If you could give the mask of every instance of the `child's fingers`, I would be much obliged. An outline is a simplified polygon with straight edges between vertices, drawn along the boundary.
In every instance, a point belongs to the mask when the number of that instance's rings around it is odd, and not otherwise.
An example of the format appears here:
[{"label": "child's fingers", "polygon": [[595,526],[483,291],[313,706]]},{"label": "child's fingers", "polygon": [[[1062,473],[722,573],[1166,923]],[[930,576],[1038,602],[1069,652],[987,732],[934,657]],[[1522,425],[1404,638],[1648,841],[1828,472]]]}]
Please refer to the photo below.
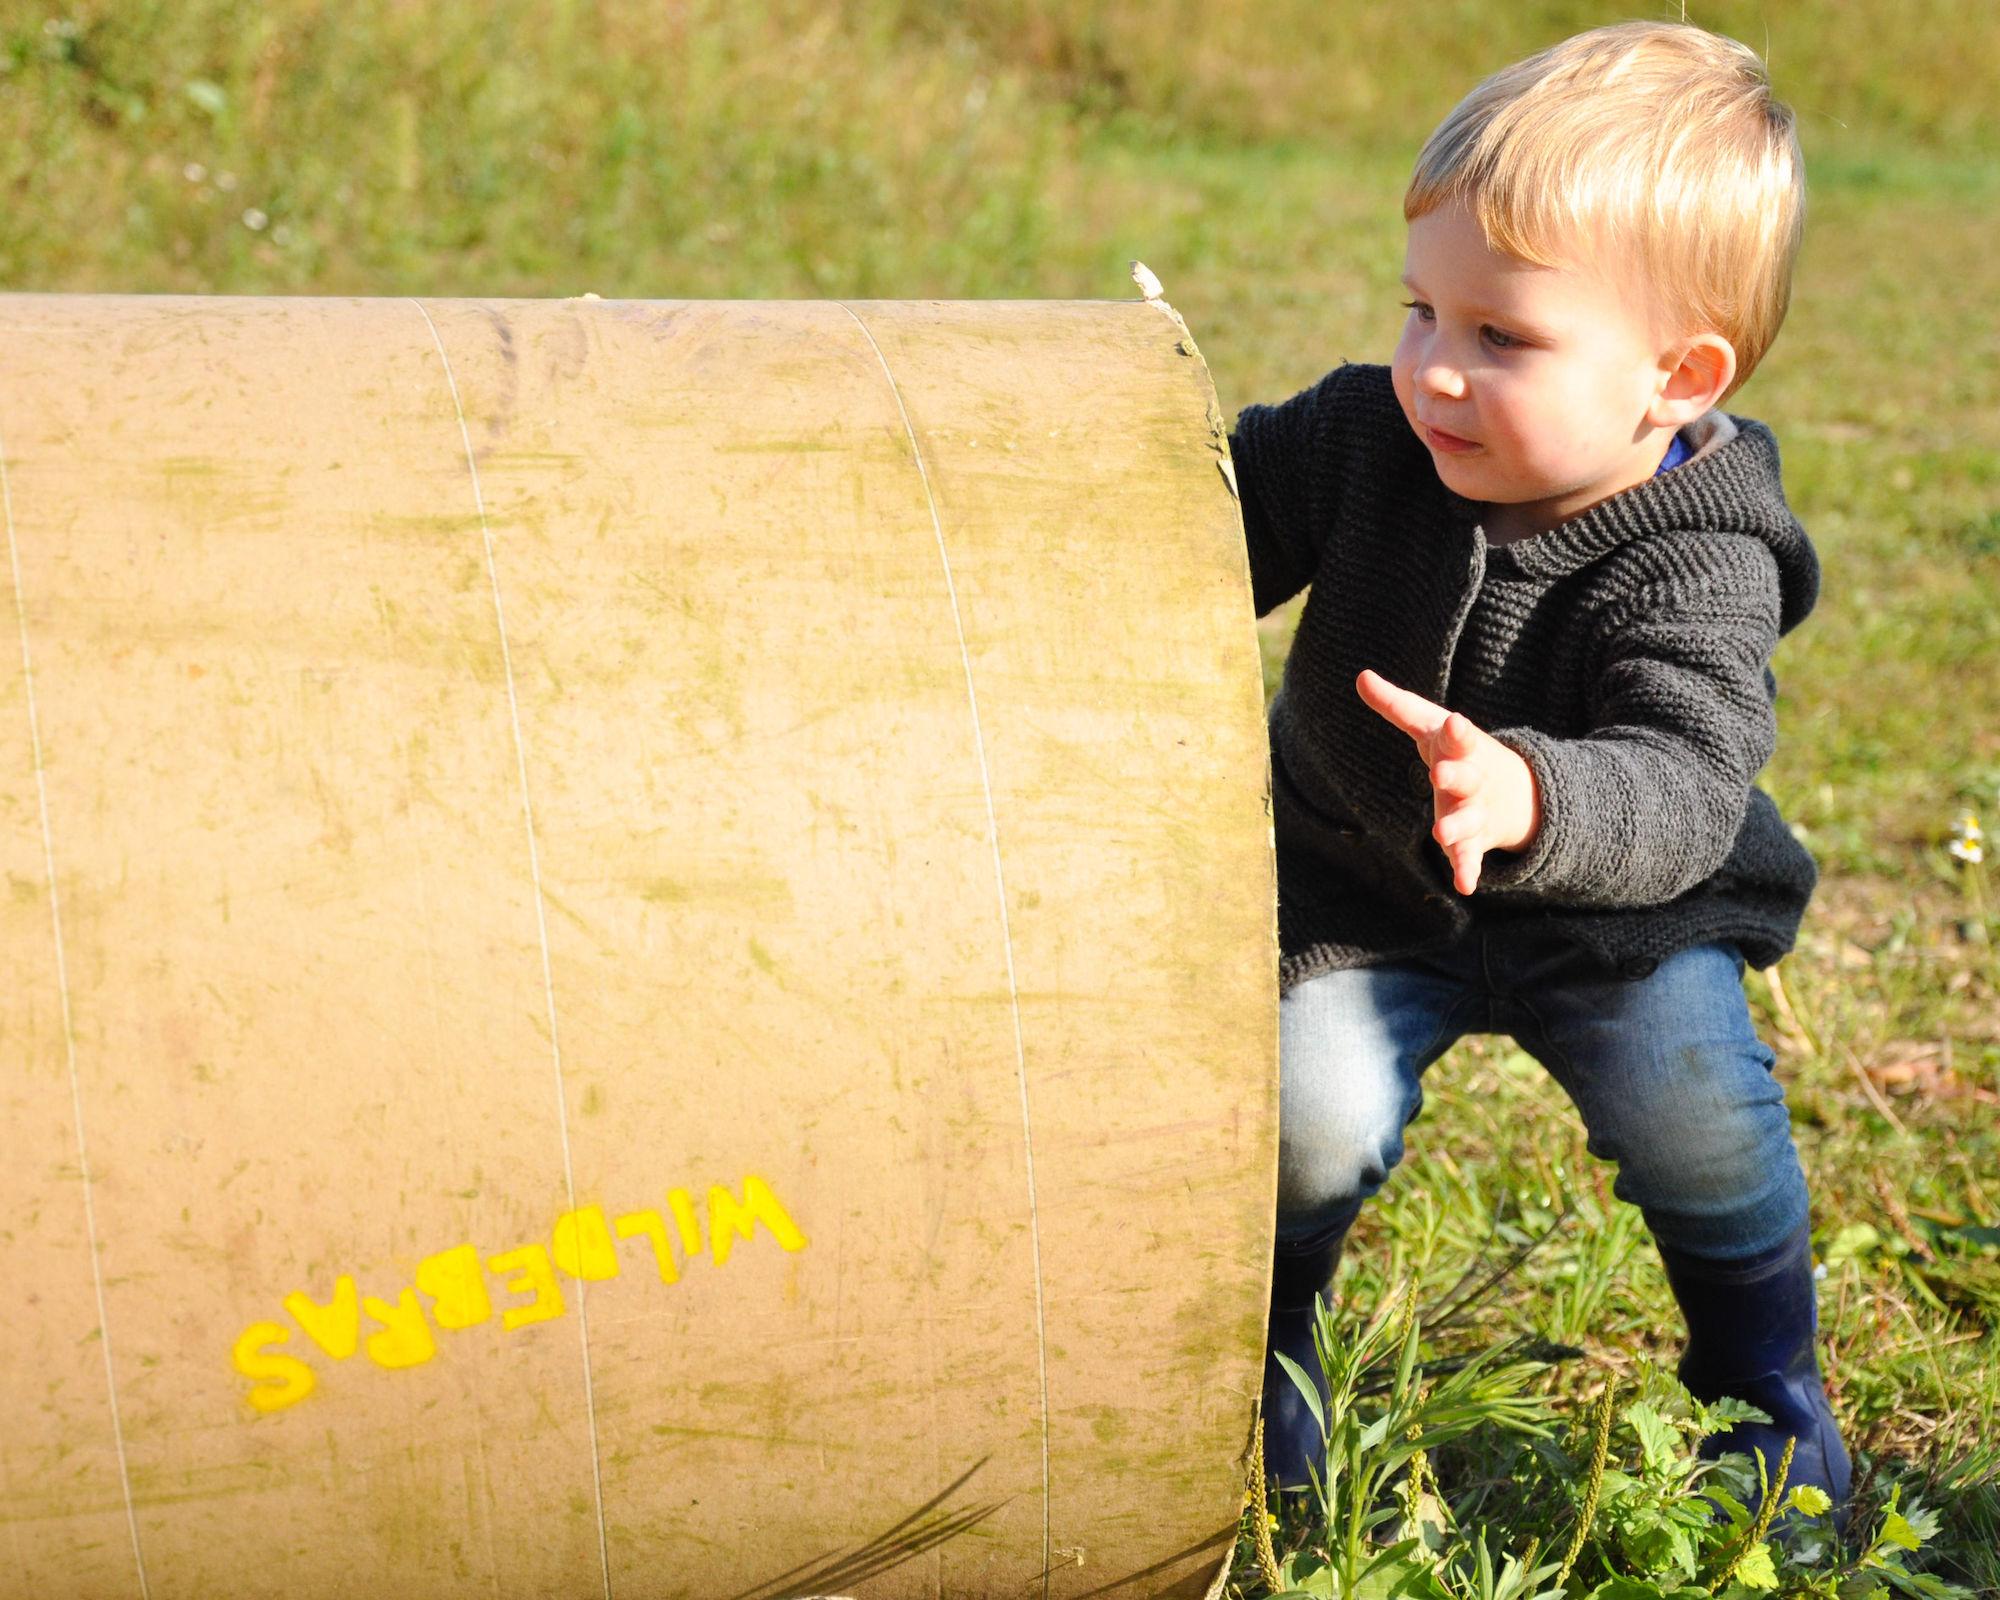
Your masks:
[{"label": "child's fingers", "polygon": [[1491,843],[1486,809],[1475,801],[1455,806],[1440,815],[1432,830],[1433,837],[1444,850],[1451,867],[1455,886],[1461,894],[1472,895],[1478,882],[1485,852]]},{"label": "child's fingers", "polygon": [[1478,728],[1464,714],[1453,712],[1446,717],[1439,731],[1436,756],[1441,759],[1468,759],[1476,753],[1480,735]]},{"label": "child's fingers", "polygon": [[1431,776],[1434,787],[1442,793],[1456,799],[1468,799],[1478,794],[1484,785],[1484,775],[1478,766],[1470,760],[1439,760],[1431,769]]},{"label": "child's fingers", "polygon": [[1366,704],[1412,738],[1422,740],[1436,732],[1447,719],[1445,710],[1422,697],[1396,686],[1372,670],[1364,670],[1356,680],[1357,691]]},{"label": "child's fingers", "polygon": [[1461,845],[1484,835],[1488,821],[1485,808],[1474,802],[1450,809],[1438,818],[1432,830],[1433,836],[1449,853]]}]

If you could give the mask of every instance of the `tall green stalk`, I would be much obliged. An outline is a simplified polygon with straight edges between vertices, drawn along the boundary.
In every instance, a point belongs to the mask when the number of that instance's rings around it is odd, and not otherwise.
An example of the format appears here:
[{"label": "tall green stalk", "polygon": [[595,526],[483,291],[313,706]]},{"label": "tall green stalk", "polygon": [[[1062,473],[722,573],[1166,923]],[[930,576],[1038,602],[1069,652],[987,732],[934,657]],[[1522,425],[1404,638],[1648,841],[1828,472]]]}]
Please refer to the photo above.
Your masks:
[{"label": "tall green stalk", "polygon": [[1384,1301],[1358,1332],[1345,1333],[1322,1301],[1314,1340],[1330,1393],[1324,1407],[1313,1382],[1293,1361],[1279,1355],[1321,1426],[1326,1443],[1310,1494],[1332,1566],[1336,1593],[1349,1596],[1373,1566],[1407,1556],[1407,1542],[1384,1547],[1374,1542],[1375,1531],[1402,1513],[1392,1486],[1422,1452],[1438,1450],[1480,1427],[1496,1427],[1522,1435],[1545,1436],[1552,1430],[1546,1402],[1523,1391],[1534,1364],[1529,1344],[1517,1341],[1489,1350],[1434,1378],[1426,1377],[1420,1357],[1422,1329],[1414,1282]]}]

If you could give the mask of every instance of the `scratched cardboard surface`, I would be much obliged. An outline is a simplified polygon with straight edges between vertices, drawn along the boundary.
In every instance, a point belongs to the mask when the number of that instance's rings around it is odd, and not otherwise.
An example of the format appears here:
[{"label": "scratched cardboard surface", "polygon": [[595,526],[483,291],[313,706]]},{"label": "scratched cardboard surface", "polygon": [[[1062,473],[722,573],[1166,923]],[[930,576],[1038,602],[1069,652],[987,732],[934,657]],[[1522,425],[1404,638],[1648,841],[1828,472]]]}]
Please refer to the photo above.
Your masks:
[{"label": "scratched cardboard surface", "polygon": [[1200,1595],[1224,1552],[1258,1373],[1276,1152],[1274,951],[1258,671],[1237,511],[1218,466],[1209,378],[1160,308],[1129,304],[622,304],[0,297],[0,421],[9,555],[0,670],[0,1213],[5,1282],[0,1554],[9,1592],[42,1600],[509,1596]]}]

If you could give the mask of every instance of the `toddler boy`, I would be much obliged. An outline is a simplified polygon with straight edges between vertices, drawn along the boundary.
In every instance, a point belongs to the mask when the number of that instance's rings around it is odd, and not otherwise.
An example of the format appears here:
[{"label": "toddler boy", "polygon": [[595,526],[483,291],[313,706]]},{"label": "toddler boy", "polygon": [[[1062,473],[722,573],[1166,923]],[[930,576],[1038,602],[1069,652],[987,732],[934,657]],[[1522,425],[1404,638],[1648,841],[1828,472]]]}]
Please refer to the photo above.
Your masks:
[{"label": "toddler boy", "polygon": [[[1783,321],[1802,218],[1803,174],[1792,121],[1748,48],[1686,25],[1632,23],[1574,37],[1480,84],[1425,143],[1406,195],[1408,319],[1390,367],[1346,365],[1282,406],[1246,408],[1232,442],[1259,613],[1311,586],[1270,723],[1282,949],[1280,1210],[1269,1344],[1316,1372],[1309,1325],[1350,1223],[1400,1159],[1426,1069],[1466,1032],[1509,1033],[1553,1074],[1582,1112],[1593,1153],[1618,1164],[1615,1193],[1642,1208],[1689,1326],[1681,1377],[1704,1400],[1736,1395],[1771,1415],[1707,1446],[1763,1453],[1770,1471],[1795,1437],[1791,1476],[1845,1500],[1850,1468],[1818,1372],[1807,1195],[1771,1053],[1754,1032],[1739,978],[1789,950],[1816,874],[1755,778],[1774,749],[1772,648],[1814,605],[1818,562],[1785,500],[1770,431],[1716,409],[1755,368]],[[1285,1371],[1266,1355],[1266,1459],[1280,1487],[1304,1485],[1321,1435]]]}]

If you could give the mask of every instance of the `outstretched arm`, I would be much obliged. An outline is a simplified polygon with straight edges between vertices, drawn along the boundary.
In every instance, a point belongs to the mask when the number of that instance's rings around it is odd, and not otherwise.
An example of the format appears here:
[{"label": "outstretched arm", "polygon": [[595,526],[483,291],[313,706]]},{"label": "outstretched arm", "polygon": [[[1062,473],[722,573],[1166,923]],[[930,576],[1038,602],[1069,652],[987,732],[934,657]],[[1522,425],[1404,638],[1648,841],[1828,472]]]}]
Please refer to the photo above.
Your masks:
[{"label": "outstretched arm", "polygon": [[1451,862],[1456,889],[1467,896],[1475,891],[1487,850],[1519,850],[1533,841],[1542,824],[1539,791],[1533,771],[1515,751],[1491,737],[1465,717],[1397,686],[1371,670],[1360,673],[1356,687],[1364,703],[1413,739],[1431,777],[1435,815],[1432,834]]},{"label": "outstretched arm", "polygon": [[[1757,774],[1772,754],[1776,721],[1766,666],[1779,633],[1780,598],[1773,555],[1759,541],[1737,537],[1706,543],[1692,581],[1677,572],[1639,592],[1602,622],[1603,648],[1591,666],[1585,701],[1586,731],[1564,737],[1530,726],[1483,729],[1390,685],[1363,698],[1419,743],[1437,792],[1437,837],[1451,855],[1455,882],[1581,907],[1662,905],[1701,883],[1721,866],[1739,837]],[[1466,760],[1481,774],[1473,794],[1452,768]],[[1467,870],[1483,849],[1504,851],[1476,873]],[[1483,814],[1446,827],[1447,814],[1476,807]],[[1532,785],[1533,804],[1523,811],[1523,784]]]}]

